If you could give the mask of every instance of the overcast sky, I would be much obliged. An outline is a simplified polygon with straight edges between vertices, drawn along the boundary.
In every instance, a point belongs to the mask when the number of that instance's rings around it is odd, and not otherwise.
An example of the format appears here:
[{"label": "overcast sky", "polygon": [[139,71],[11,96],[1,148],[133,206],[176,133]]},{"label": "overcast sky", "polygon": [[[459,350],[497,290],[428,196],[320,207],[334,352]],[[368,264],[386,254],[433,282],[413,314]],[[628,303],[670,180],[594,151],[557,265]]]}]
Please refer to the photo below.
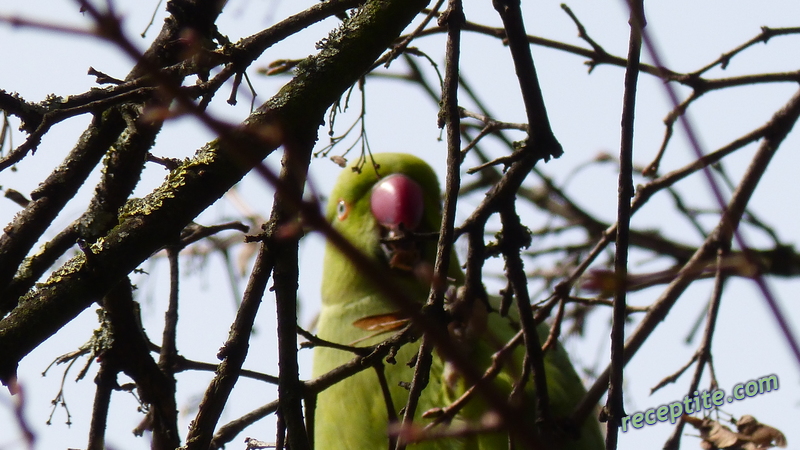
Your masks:
[{"label": "overcast sky", "polygon": [[[730,281],[723,301],[713,348],[717,378],[727,394],[735,384],[775,373],[780,381],[780,390],[723,406],[724,411],[738,417],[747,413],[785,432],[791,448],[800,443],[800,431],[796,426],[800,405],[799,370],[753,282],[737,279]],[[534,46],[533,51],[553,128],[566,153],[542,168],[559,183],[566,179],[577,165],[602,152],[618,153],[623,68],[600,65],[589,75],[582,57]],[[782,27],[799,26],[800,3],[795,0],[756,2],[741,0],[681,1],[647,3],[648,28],[670,70],[693,71],[758,34],[761,26]],[[123,79],[134,63],[113,46],[85,36],[68,35],[0,24],[0,89],[18,92],[25,100],[39,102],[49,94],[76,95],[97,86],[86,73],[89,67]],[[27,395],[25,415],[37,434],[37,448],[85,448],[93,394],[95,365],[82,383],[72,382],[86,359],[79,360],[67,376],[64,392],[73,424],[66,426],[66,410],[57,407],[50,426],[45,425],[65,367],[53,367],[42,380],[41,373],[53,358],[83,345],[96,325],[96,313],[90,308],[21,362],[19,376]],[[699,336],[688,346],[683,341],[708,301],[712,282],[702,280],[689,289],[626,370],[626,410],[629,414],[684,398],[691,374],[651,396],[649,389],[687,362],[699,344]],[[369,79],[366,92],[370,143],[374,151],[407,151],[425,158],[444,176],[445,145],[436,126],[437,106],[415,88],[384,79]],[[178,346],[184,356],[213,363],[235,313],[233,295],[219,257],[201,263],[199,257],[185,262]],[[795,93],[798,84],[783,83],[712,93],[688,111],[706,153],[762,124]],[[497,39],[466,33],[463,41],[462,70],[500,120],[523,123],[525,117],[507,50]],[[800,241],[797,170],[800,165],[800,141],[797,131],[784,142],[751,204],[753,210],[777,231],[784,244]],[[34,154],[18,164],[17,170],[0,172],[0,186],[28,194],[66,155],[91,118],[83,115],[53,127]],[[230,0],[217,25],[234,42],[314,3],[310,1]],[[670,108],[661,81],[643,74],[638,98],[635,161],[643,166],[653,159],[664,132],[663,119]],[[711,78],[800,69],[800,36],[793,35],[757,45],[735,58],[725,71],[716,68],[706,75]],[[627,13],[621,0],[569,2],[593,38],[612,54],[624,56],[627,50]],[[289,78],[260,76],[254,70],[280,58],[304,58],[337,22],[330,19],[270,49],[248,72],[257,93],[256,106],[271,97]],[[616,172],[613,164],[588,168],[566,188],[587,211],[612,222],[616,211]],[[88,29],[90,20],[79,12],[76,2],[61,0],[2,0],[0,14]],[[134,276],[147,330],[154,337],[160,335],[167,292],[166,264],[163,258],[142,266],[150,274]],[[586,47],[569,18],[555,2],[523,2],[529,33]],[[164,157],[187,158],[214,136],[190,117],[167,123],[152,152]],[[310,324],[318,307],[322,239],[311,233],[301,248],[301,324]],[[634,227],[659,229],[668,238],[695,245],[703,240],[687,222],[662,214],[674,207],[667,195],[660,195],[633,218]],[[608,334],[607,313],[592,315],[586,339],[569,341],[567,347],[579,365],[602,370],[607,362]],[[107,441],[110,448],[148,448],[148,442],[129,433],[141,418],[131,395],[115,394]],[[156,0],[114,1],[129,37],[143,50],[157,34],[166,13],[162,5],[146,38],[140,37],[156,7]],[[265,299],[246,367],[276,374],[274,301]],[[275,398],[274,387],[243,380],[222,419],[223,423]],[[178,381],[183,434],[211,374],[179,374]],[[670,424],[661,423],[621,434],[619,449],[658,448],[672,431]],[[260,179],[249,175],[238,188],[243,203],[260,215],[269,216],[273,190]],[[216,116],[237,124],[250,112],[250,93],[241,88],[237,106],[224,103],[231,86],[222,89],[209,110]],[[797,297],[800,280],[767,279],[792,325],[800,319]],[[663,173],[695,159],[679,126],[662,166]],[[326,159],[312,162],[311,180],[315,192],[325,195],[340,169]],[[94,187],[90,181],[44,236],[50,238],[83,211]],[[716,207],[702,177],[696,176],[678,189],[696,208]],[[242,208],[227,197],[204,212],[197,221],[209,225],[240,216]],[[467,18],[496,27],[500,23],[488,0],[467,2]],[[228,448],[242,448],[244,435],[267,441],[274,440],[274,421],[270,418],[250,428]],[[150,164],[135,194],[143,197],[164,180],[165,170]],[[752,145],[732,157],[726,168],[736,183],[756,149]],[[416,44],[443,67],[442,36],[421,38]],[[0,450],[25,448],[13,427],[0,427]],[[0,423],[11,424],[9,392],[0,389]],[[0,223],[7,224],[20,208],[0,197]],[[657,287],[632,296],[631,303],[645,306],[662,291]],[[754,248],[771,245],[765,234],[748,229],[744,233]],[[302,377],[310,376],[310,352],[301,353]],[[462,221],[476,203],[462,203],[458,214]],[[540,226],[534,213],[523,218],[531,229]],[[686,438],[683,449],[699,448],[699,439]],[[716,224],[717,215],[700,218],[707,228]],[[351,115],[340,118],[339,133],[348,126]],[[266,163],[277,167],[280,155],[276,152]],[[13,145],[20,145],[25,136],[16,131]],[[321,145],[327,144],[326,128],[320,130]],[[632,271],[649,271],[652,266],[632,267]],[[401,62],[389,72],[402,72]],[[708,388],[707,374],[700,386]]]}]

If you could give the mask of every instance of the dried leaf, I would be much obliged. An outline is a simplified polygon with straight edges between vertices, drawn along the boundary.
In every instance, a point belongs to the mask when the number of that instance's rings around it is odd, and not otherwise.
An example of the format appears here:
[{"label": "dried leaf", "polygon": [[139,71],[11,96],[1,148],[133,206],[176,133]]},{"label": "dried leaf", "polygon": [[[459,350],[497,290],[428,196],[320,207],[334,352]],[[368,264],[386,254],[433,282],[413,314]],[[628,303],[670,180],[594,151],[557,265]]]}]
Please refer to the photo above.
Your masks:
[{"label": "dried leaf", "polygon": [[700,418],[684,415],[683,419],[699,430],[703,441],[701,448],[708,450],[726,449],[749,450],[765,450],[777,446],[783,448],[788,444],[782,432],[775,428],[758,422],[753,416],[745,415],[735,422],[739,433],[734,432],[724,425],[708,418]]},{"label": "dried leaf", "polygon": [[721,449],[733,446],[738,442],[738,435],[729,428],[716,421],[706,418],[703,419],[685,415],[684,414],[683,419],[700,431],[700,435],[703,440],[701,447],[708,450]]},{"label": "dried leaf", "polygon": [[347,161],[344,157],[336,155],[330,156],[330,160],[342,168],[346,168]]},{"label": "dried leaf", "polygon": [[765,424],[759,423],[752,415],[743,415],[737,422],[737,427],[741,438],[757,445],[757,448],[771,448],[775,446],[782,448],[787,447],[787,442],[785,436],[780,430]]},{"label": "dried leaf", "polygon": [[269,76],[280,74],[288,71],[294,68],[301,60],[280,59],[272,62],[268,64],[268,68],[259,70],[260,73]]},{"label": "dried leaf", "polygon": [[403,317],[399,311],[397,312],[367,316],[353,322],[353,325],[361,329],[368,331],[381,331],[381,332],[398,330],[408,323],[409,319]]},{"label": "dried leaf", "polygon": [[[738,439],[737,434],[727,427],[716,421],[711,421],[712,423],[711,427],[704,439],[710,442],[720,448],[724,448],[732,446],[736,444]],[[701,437],[703,434],[701,431]]]}]

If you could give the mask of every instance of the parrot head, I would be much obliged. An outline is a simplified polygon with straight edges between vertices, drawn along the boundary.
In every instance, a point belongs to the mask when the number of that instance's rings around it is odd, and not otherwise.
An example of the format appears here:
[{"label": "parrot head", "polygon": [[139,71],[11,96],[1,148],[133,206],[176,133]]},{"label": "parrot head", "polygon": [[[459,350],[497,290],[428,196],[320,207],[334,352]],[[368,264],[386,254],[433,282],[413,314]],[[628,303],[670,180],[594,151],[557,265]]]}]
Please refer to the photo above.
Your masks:
[{"label": "parrot head", "polygon": [[[418,236],[438,232],[441,219],[441,211],[438,179],[432,168],[421,159],[407,154],[379,153],[373,155],[373,164],[367,163],[361,170],[345,169],[340,175],[329,199],[325,215],[332,226],[377,264],[385,266],[399,282],[424,286],[424,280],[429,279],[435,255],[435,239],[420,239]],[[363,278],[352,272],[351,264],[329,264],[325,263],[325,279],[339,279],[337,289],[342,289],[341,284],[360,284]],[[336,249],[329,247],[326,252],[326,258],[342,258]],[[323,289],[323,301],[332,303],[336,300]]]}]

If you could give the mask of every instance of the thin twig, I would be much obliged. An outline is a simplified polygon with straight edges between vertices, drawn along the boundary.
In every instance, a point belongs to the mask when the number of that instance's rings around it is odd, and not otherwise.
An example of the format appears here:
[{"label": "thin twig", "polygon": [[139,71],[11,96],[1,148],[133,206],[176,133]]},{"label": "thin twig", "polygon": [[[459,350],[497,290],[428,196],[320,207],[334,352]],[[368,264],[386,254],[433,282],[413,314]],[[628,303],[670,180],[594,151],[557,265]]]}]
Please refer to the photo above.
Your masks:
[{"label": "thin twig", "polygon": [[[440,229],[432,284],[424,313],[432,317],[444,317],[444,294],[454,239],[455,214],[460,183],[460,116],[457,97],[460,49],[460,33],[464,20],[462,0],[449,0],[447,9],[440,18],[440,22],[446,24],[448,28],[446,48],[446,61],[444,87],[442,95],[443,108],[440,114],[439,124],[447,126],[447,169],[445,201]],[[433,345],[429,336],[424,334],[419,350],[408,398],[404,411],[402,428],[410,428],[414,417],[422,390],[427,386],[432,359]],[[402,436],[396,442],[395,450],[402,450],[407,447]]]},{"label": "thin twig", "polygon": [[[723,292],[723,289],[726,278],[723,268],[723,261],[729,249],[725,245],[717,251],[717,268],[714,287],[712,294],[712,298],[709,304],[705,331],[701,345],[695,355],[697,363],[696,369],[692,381],[688,390],[688,396],[692,397],[698,388],[706,363],[710,365],[711,355],[711,346],[716,325]],[[666,442],[663,448],[666,450],[677,450],[679,446],[679,441],[685,424],[685,420],[681,419]],[[716,381],[712,377],[712,384]]]},{"label": "thin twig", "polygon": [[[646,24],[643,1],[629,1],[630,11],[629,21],[630,29],[628,53],[628,64],[626,68],[624,85],[620,156],[620,165],[618,183],[617,226],[614,265],[615,279],[626,280],[628,276],[629,231],[632,211],[631,202],[634,193],[633,180],[633,146],[636,97],[642,39],[641,34]],[[625,415],[623,394],[624,340],[625,325],[627,317],[626,303],[627,299],[627,283],[615,283],[612,318],[609,383],[608,397],[604,412],[608,422],[606,430],[606,449],[616,450],[620,423]]]}]

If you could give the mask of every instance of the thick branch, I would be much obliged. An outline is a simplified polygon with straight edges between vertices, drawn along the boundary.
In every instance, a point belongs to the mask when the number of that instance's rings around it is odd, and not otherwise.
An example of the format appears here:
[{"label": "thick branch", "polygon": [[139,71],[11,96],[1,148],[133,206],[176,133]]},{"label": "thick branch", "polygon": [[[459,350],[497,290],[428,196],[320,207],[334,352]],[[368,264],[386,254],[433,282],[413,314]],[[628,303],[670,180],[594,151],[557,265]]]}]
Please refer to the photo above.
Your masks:
[{"label": "thick branch", "polygon": [[4,383],[13,378],[19,360],[101,296],[154,252],[166,244],[197,215],[220,197],[260,161],[282,144],[285,135],[296,127],[307,128],[322,123],[325,110],[353,83],[361,76],[427,2],[423,1],[375,1],[365,6],[360,12],[331,35],[320,53],[307,59],[301,66],[297,76],[239,127],[227,131],[224,136],[200,149],[195,157],[172,171],[165,183],[143,199],[129,201],[120,218],[120,224],[93,245],[90,260],[82,254],[67,262],[33,293],[29,294],[11,314],[0,322],[0,378]]}]

